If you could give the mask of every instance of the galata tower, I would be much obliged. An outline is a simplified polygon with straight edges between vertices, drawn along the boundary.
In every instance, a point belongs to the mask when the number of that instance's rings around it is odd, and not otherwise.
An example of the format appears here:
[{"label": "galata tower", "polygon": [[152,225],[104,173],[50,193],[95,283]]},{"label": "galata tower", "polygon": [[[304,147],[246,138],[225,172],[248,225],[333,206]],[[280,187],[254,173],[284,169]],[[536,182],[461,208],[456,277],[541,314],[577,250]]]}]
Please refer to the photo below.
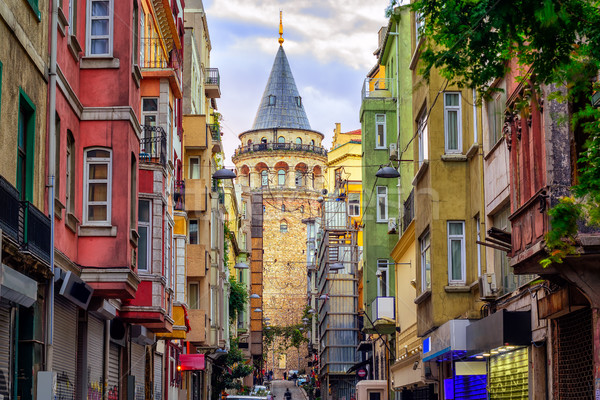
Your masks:
[{"label": "galata tower", "polygon": [[[326,149],[322,146],[323,134],[312,130],[283,47],[282,27],[280,22],[279,47],[251,129],[239,134],[241,142],[232,159],[237,169],[237,183],[242,185],[243,199],[250,199],[253,194],[262,194],[262,241],[263,245],[262,278],[256,269],[251,271],[251,290],[262,286],[262,312],[253,309],[250,324],[267,320],[271,326],[286,327],[301,323],[307,304],[307,236],[305,220],[319,216],[319,199],[324,185],[324,170],[327,159]],[[298,349],[291,347],[282,351],[281,340],[275,340],[274,344],[263,347],[267,370],[272,370],[280,378],[285,370],[305,370],[307,365],[307,347],[305,343]],[[308,335],[306,328],[302,333]]]}]

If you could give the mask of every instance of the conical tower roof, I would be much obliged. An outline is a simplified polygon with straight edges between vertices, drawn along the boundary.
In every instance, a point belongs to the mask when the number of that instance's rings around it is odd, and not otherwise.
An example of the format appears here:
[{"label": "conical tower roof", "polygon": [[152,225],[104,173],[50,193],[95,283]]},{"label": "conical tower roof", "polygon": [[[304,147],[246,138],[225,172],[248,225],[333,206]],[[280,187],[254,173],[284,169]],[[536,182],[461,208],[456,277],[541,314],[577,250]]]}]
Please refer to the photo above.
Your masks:
[{"label": "conical tower roof", "polygon": [[280,46],[275,58],[269,78],[258,109],[253,125],[252,130],[279,128],[287,128],[311,130],[294,78],[285,53],[282,46]]}]

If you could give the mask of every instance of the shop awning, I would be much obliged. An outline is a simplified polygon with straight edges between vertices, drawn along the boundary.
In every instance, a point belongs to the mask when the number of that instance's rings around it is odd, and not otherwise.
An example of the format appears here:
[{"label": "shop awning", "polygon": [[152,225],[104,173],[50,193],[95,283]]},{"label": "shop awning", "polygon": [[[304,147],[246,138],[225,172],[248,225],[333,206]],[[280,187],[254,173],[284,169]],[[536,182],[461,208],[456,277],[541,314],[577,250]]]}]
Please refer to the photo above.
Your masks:
[{"label": "shop awning", "polygon": [[472,321],[465,319],[457,319],[446,322],[434,331],[427,337],[423,338],[423,363],[440,357],[449,352],[458,352],[466,354],[467,345],[466,342],[466,329]]},{"label": "shop awning", "polygon": [[467,338],[467,349],[469,353],[476,353],[504,346],[510,346],[529,345],[531,342],[531,311],[510,311],[503,309],[484,318],[474,322],[466,328]]},{"label": "shop awning", "polygon": [[205,370],[205,354],[180,354],[179,357],[179,366],[181,371],[201,370]]},{"label": "shop awning", "polygon": [[0,297],[14,302],[26,307],[30,307],[37,301],[37,282],[30,278],[3,264],[0,267]]}]

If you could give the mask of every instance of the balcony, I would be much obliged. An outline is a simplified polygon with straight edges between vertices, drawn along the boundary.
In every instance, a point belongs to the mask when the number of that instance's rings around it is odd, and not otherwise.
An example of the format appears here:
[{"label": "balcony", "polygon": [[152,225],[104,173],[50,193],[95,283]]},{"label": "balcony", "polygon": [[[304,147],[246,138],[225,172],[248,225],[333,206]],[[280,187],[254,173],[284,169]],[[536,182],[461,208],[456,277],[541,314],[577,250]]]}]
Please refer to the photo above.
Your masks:
[{"label": "balcony", "polygon": [[167,152],[167,144],[165,131],[162,127],[143,125],[142,128],[142,137],[140,140],[140,155],[139,153],[140,163],[150,163],[159,164],[166,168]]},{"label": "balcony", "polygon": [[190,330],[187,334],[187,340],[193,343],[201,343],[206,342],[206,327],[207,323],[206,312],[205,310],[195,309],[190,309],[189,314]]},{"label": "balcony", "polygon": [[296,151],[312,153],[324,156],[327,156],[327,150],[322,147],[313,145],[292,143],[282,143],[271,142],[265,143],[253,144],[245,146],[241,146],[236,149],[234,157],[249,153],[267,151]]},{"label": "balcony", "polygon": [[218,68],[208,68],[206,71],[205,89],[205,93],[207,97],[212,98],[220,98],[220,76]]},{"label": "balcony", "polygon": [[208,263],[208,254],[204,245],[200,244],[189,244],[186,248],[186,257],[187,273],[187,277],[195,279],[205,277],[207,269]]},{"label": "balcony", "polygon": [[205,179],[185,179],[185,185],[187,190],[186,197],[186,210],[189,212],[202,212],[206,211],[209,205],[208,200],[208,188]]},{"label": "balcony", "polygon": [[208,130],[206,127],[206,115],[183,115],[183,128],[185,133],[184,142],[185,149],[204,149],[207,147],[208,137]]},{"label": "balcony", "polygon": [[174,184],[174,194],[173,198],[174,202],[174,209],[178,211],[185,211],[185,180],[176,180]]},{"label": "balcony", "polygon": [[10,183],[0,176],[0,206],[0,227],[4,233],[14,241],[19,246],[20,250],[31,254],[43,262],[49,265],[50,257],[50,219],[28,201],[19,201],[19,193]]},{"label": "balcony", "polygon": [[213,146],[211,150],[215,153],[221,152],[222,150],[221,133],[220,129],[220,125],[217,123],[214,124],[207,124],[207,130],[208,132],[209,130]]},{"label": "balcony", "polygon": [[364,100],[368,98],[374,98],[378,99],[393,98],[393,79],[389,78],[368,78],[364,81],[361,93],[361,99]]},{"label": "balcony", "polygon": [[378,332],[382,334],[393,333],[395,329],[395,297],[386,297],[378,296],[373,301],[371,305],[371,319],[375,328],[376,328]]},{"label": "balcony", "polygon": [[153,78],[167,78],[176,98],[182,98],[182,72],[183,66],[181,54],[177,49],[173,39],[167,39],[160,37],[155,38],[140,38],[140,44],[142,51],[142,55],[140,58],[140,63],[142,78],[146,79]]},{"label": "balcony", "polygon": [[410,193],[407,199],[404,203],[404,208],[402,224],[402,231],[404,232],[407,228],[414,218],[414,188]]}]

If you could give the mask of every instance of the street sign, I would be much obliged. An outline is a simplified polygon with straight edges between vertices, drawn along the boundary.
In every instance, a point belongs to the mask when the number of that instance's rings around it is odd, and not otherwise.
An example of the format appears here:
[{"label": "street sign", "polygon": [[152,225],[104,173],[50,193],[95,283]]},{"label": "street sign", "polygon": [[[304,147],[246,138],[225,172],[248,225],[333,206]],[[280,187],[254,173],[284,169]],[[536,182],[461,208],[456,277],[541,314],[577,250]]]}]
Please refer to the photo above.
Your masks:
[{"label": "street sign", "polygon": [[367,374],[367,371],[366,370],[361,368],[362,369],[357,370],[357,373],[358,377],[363,378],[365,378]]}]

